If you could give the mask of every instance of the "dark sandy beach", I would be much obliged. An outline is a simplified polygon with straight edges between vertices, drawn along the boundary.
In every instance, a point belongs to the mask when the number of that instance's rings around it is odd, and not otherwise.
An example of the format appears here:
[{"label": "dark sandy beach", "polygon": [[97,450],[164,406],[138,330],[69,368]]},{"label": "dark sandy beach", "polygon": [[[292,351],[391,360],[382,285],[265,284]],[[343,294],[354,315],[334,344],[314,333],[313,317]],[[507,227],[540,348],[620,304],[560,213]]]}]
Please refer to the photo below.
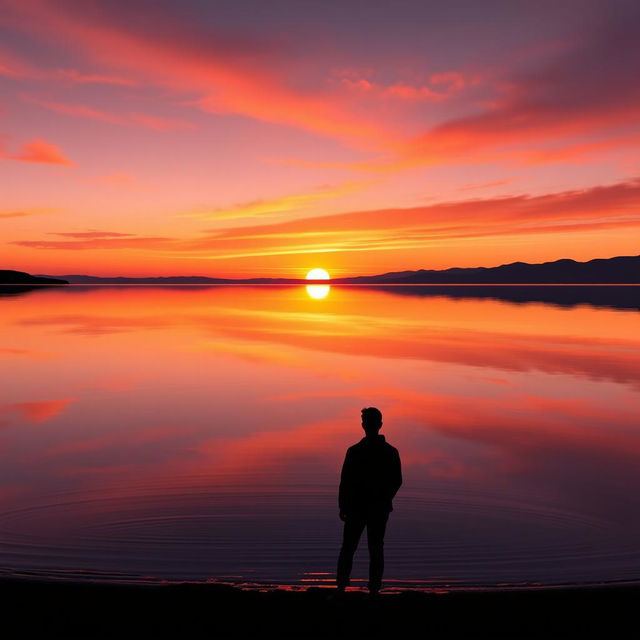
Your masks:
[{"label": "dark sandy beach", "polygon": [[547,638],[576,637],[595,631],[602,637],[617,637],[626,627],[632,634],[637,625],[636,605],[640,591],[637,586],[614,586],[435,593],[406,592],[381,594],[376,600],[370,600],[364,592],[354,591],[337,600],[330,597],[334,592],[329,588],[311,588],[306,591],[268,590],[243,590],[230,586],[211,584],[127,585],[46,581],[17,578],[0,579],[4,628],[16,627],[22,635],[32,632],[39,636],[141,638],[157,636],[183,638],[212,637],[248,637],[273,633],[277,636],[314,637],[409,637],[415,635],[432,638],[469,637]]}]

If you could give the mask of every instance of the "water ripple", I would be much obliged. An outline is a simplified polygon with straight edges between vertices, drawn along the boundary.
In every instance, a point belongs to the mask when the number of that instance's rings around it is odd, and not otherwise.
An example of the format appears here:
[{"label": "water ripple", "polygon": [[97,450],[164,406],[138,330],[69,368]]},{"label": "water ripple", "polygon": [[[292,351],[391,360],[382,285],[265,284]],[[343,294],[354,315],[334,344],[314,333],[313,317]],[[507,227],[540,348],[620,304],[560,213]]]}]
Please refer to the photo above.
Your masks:
[{"label": "water ripple", "polygon": [[[259,490],[242,487],[229,488],[202,479],[198,485],[183,477],[170,486],[115,486],[108,495],[87,491],[51,494],[43,502],[0,512],[0,573],[107,581],[212,580],[236,583],[324,584],[331,583],[342,526],[336,521],[334,488],[320,486],[289,489],[279,486],[261,486]],[[389,523],[386,544],[386,583],[392,587],[447,588],[533,584],[545,585],[634,581],[640,576],[640,551],[635,533],[590,515],[551,507],[526,496],[510,496],[473,489],[449,486],[435,489],[408,491],[397,499]],[[366,544],[364,539],[354,567],[354,585],[366,572]]]}]

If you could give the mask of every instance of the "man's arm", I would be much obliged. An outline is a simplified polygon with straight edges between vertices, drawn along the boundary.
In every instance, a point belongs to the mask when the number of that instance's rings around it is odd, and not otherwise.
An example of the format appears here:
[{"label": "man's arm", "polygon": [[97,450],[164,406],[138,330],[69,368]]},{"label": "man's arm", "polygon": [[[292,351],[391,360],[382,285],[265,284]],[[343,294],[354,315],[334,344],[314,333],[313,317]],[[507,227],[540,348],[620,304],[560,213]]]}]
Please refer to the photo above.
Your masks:
[{"label": "man's arm", "polygon": [[389,499],[392,500],[401,486],[403,481],[402,476],[400,456],[397,450],[395,450],[391,459],[389,481]]},{"label": "man's arm", "polygon": [[339,505],[340,519],[344,521],[346,512],[349,508],[351,483],[352,477],[352,465],[351,461],[350,450],[348,449],[346,453],[342,468],[339,489]]}]

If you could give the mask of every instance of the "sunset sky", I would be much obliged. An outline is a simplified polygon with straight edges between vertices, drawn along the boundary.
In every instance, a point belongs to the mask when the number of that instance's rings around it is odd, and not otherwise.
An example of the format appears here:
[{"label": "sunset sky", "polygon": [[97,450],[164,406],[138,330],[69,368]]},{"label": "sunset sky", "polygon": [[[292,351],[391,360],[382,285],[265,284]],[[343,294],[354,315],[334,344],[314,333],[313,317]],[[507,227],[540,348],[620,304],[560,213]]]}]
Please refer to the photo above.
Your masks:
[{"label": "sunset sky", "polygon": [[566,257],[578,260],[637,254],[640,235],[640,4],[635,0],[384,0],[377,2],[362,0],[0,0],[0,268],[50,274],[130,275],[302,276],[313,267],[323,267],[336,277],[406,269],[489,266],[516,261],[538,262]]}]

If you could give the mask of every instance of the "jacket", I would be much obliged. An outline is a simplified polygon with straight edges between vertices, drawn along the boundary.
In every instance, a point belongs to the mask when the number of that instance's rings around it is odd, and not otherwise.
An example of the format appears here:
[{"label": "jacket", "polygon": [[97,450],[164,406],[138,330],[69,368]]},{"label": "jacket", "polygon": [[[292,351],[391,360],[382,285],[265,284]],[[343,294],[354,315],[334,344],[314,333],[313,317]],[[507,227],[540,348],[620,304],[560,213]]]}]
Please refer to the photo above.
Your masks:
[{"label": "jacket", "polygon": [[398,450],[385,441],[385,437],[379,434],[365,437],[359,442],[348,448],[343,464],[339,488],[339,510],[347,514],[389,513],[393,510],[392,501],[402,483],[401,463]]}]

